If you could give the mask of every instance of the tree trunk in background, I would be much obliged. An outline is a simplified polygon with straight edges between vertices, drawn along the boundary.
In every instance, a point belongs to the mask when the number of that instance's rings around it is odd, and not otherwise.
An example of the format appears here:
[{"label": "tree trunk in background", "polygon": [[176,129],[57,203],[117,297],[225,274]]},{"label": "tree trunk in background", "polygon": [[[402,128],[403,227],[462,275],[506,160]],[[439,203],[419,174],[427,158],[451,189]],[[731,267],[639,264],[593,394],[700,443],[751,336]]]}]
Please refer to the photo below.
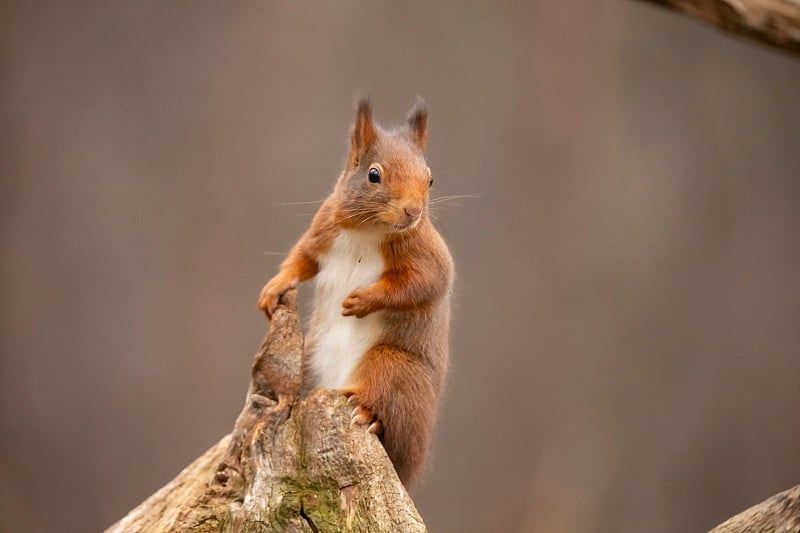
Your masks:
[{"label": "tree trunk in background", "polygon": [[303,338],[296,305],[296,291],[290,291],[275,312],[267,335],[255,357],[247,400],[232,432],[185,469],[174,479],[108,529],[106,533],[151,532],[273,531],[304,532],[348,531],[359,532],[425,532],[425,527],[378,439],[363,427],[350,425],[350,408],[341,392],[319,389],[300,401]]},{"label": "tree trunk in background", "polygon": [[788,490],[779,493],[735,516],[713,529],[710,533],[800,533],[800,484]]},{"label": "tree trunk in background", "polygon": [[653,3],[666,6],[735,34],[743,35],[761,42],[800,56],[800,1],[796,0],[648,0]]}]

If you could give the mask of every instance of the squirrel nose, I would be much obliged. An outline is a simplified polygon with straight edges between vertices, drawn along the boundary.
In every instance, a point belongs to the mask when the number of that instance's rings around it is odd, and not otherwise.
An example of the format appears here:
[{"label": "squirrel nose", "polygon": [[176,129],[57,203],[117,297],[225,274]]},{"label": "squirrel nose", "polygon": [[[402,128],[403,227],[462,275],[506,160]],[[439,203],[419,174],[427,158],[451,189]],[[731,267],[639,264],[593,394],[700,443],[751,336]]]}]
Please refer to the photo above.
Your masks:
[{"label": "squirrel nose", "polygon": [[406,207],[405,206],[404,211],[408,218],[412,221],[416,219],[421,215],[422,209],[419,207]]}]

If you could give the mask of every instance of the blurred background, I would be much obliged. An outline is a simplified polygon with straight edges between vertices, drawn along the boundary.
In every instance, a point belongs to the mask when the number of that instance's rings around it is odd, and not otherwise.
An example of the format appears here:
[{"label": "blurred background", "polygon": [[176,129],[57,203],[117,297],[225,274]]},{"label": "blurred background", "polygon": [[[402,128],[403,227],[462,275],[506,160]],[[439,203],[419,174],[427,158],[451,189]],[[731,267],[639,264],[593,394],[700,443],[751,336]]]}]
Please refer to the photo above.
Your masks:
[{"label": "blurred background", "polygon": [[458,268],[450,376],[429,477],[412,495],[432,532],[699,532],[800,480],[800,60],[723,35],[680,16],[637,2],[586,2],[475,5],[462,2],[5,2],[0,9],[0,238],[2,242],[0,317],[0,530],[18,532],[99,531],[120,518],[230,430],[243,402],[251,359],[264,333],[265,319],[255,308],[257,294],[310,220],[316,205],[283,205],[325,198],[343,165],[356,92],[368,90],[383,124],[401,122],[418,94],[427,98],[430,113],[429,162],[435,177],[434,195],[476,195],[437,208],[441,230],[451,246]]}]

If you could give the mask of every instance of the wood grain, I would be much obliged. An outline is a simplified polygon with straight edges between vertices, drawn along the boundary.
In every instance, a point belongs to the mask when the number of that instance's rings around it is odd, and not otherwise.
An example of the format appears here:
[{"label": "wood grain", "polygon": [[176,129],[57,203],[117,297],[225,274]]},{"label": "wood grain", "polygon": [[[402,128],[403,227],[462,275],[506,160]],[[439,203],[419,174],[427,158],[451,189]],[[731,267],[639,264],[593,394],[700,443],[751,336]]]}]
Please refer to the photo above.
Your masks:
[{"label": "wood grain", "polygon": [[236,421],[233,431],[185,469],[174,479],[109,528],[105,533],[156,532],[194,533],[227,531],[260,532],[276,531],[297,532],[425,532],[425,526],[378,439],[364,427],[351,425],[351,409],[341,392],[322,389],[313,390],[305,399],[300,400],[303,338],[296,302],[296,291],[292,290],[283,297],[272,318],[269,330],[253,361],[252,378],[244,407]]},{"label": "wood grain", "polygon": [[800,533],[800,484],[790,489],[775,495],[731,518],[713,529],[710,533]]},{"label": "wood grain", "polygon": [[646,0],[652,3],[673,9],[733,34],[744,36],[795,55],[800,55],[800,0]]}]

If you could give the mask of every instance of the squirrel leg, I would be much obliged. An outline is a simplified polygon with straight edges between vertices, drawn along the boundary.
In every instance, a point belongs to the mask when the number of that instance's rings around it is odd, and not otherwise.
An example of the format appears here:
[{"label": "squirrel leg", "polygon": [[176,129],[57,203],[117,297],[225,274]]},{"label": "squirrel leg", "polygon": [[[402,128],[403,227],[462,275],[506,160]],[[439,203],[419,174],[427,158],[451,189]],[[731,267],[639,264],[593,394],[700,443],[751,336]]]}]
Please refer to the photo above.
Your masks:
[{"label": "squirrel leg", "polygon": [[350,386],[343,391],[349,396],[349,402],[354,405],[353,422],[366,425],[378,435],[402,482],[407,486],[421,474],[427,461],[437,409],[436,401],[428,369],[412,355],[392,346],[378,344],[367,352],[353,373]]}]

